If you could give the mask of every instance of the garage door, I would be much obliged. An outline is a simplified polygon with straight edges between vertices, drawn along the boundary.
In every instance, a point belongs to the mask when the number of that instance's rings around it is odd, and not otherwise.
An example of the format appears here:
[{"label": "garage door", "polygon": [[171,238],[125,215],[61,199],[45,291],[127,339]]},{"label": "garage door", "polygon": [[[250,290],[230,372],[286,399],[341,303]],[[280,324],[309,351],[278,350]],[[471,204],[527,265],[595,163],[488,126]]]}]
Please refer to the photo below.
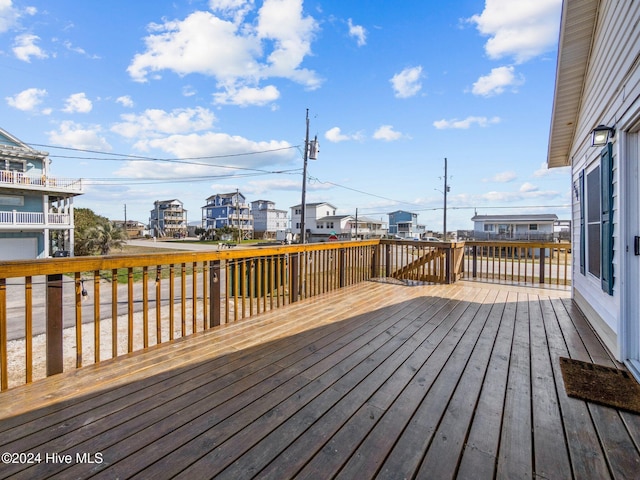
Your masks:
[{"label": "garage door", "polygon": [[0,260],[37,259],[37,238],[0,238]]}]

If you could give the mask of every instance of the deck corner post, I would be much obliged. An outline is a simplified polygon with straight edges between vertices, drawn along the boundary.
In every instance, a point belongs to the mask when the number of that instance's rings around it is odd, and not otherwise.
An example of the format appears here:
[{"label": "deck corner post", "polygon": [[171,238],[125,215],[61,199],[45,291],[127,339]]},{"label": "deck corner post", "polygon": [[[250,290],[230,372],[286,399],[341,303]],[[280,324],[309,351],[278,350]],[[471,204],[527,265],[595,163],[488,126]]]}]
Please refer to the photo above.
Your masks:
[{"label": "deck corner post", "polygon": [[63,274],[52,274],[47,276],[46,281],[46,303],[47,307],[46,328],[46,375],[49,376],[64,372],[63,371]]},{"label": "deck corner post", "polygon": [[221,301],[221,260],[214,260],[210,261],[209,276],[209,287],[210,296],[209,307],[210,311],[209,320],[209,326],[213,327],[221,325],[221,307],[220,309]]},{"label": "deck corner post", "polygon": [[453,277],[454,279],[454,273],[453,271],[454,267],[454,263],[452,253],[453,251],[451,243],[445,250],[445,266],[446,270],[445,275],[445,283],[450,284],[454,282]]},{"label": "deck corner post", "polygon": [[379,270],[378,268],[379,254],[379,249],[380,245],[379,244],[375,246],[374,246],[372,255],[371,272],[371,278],[376,278]]}]

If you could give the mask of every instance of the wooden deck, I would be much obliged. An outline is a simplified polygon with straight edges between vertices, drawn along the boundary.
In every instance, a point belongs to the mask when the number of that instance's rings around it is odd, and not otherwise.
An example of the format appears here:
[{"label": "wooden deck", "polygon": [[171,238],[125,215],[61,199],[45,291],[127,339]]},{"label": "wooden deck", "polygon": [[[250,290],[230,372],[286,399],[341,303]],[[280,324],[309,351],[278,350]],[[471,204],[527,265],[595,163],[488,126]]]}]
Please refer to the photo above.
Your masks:
[{"label": "wooden deck", "polygon": [[246,320],[95,366],[73,371],[4,392],[0,397],[0,452],[25,453],[21,463],[0,464],[0,478],[22,479],[61,478],[273,478],[348,479],[387,478],[541,478],[570,479],[638,478],[640,470],[640,416],[566,397],[557,357],[566,356],[612,366],[616,364],[564,291],[465,283],[437,286],[410,286],[369,281]]}]

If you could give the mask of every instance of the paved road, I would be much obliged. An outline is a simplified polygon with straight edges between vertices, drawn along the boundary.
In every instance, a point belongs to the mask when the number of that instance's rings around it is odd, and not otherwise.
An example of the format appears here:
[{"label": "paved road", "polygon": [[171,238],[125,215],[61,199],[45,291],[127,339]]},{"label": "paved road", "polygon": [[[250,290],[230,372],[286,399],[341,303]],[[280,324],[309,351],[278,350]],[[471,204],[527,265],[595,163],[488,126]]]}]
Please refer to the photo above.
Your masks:
[{"label": "paved road", "polygon": [[[15,278],[7,280],[7,316],[8,320],[7,333],[8,340],[23,338],[25,334],[24,329],[24,278]],[[42,276],[33,277],[32,298],[33,335],[37,335],[45,332],[46,312],[46,278]],[[129,245],[148,247],[169,248],[195,251],[217,250],[219,245],[190,243],[177,241],[167,242],[148,240],[129,240]],[[75,284],[72,278],[63,275],[63,324],[65,328],[75,325]],[[83,323],[93,322],[94,300],[94,292],[93,277],[84,281],[84,288],[88,294],[82,304],[82,313]],[[111,283],[103,279],[100,285],[100,319],[111,319]],[[126,315],[128,311],[128,288],[126,284],[120,284],[118,288],[118,315]],[[135,282],[134,287],[134,296],[133,300],[134,312],[142,311],[143,303],[142,282]],[[155,281],[154,272],[150,271],[148,284],[149,308],[155,308]],[[169,289],[168,279],[162,279],[161,284],[161,306],[168,305]],[[186,297],[189,304],[192,300],[192,277],[188,275],[186,281]],[[178,300],[181,290],[181,278],[176,275],[175,284],[175,296]],[[202,277],[199,273],[197,296],[201,298]]]}]

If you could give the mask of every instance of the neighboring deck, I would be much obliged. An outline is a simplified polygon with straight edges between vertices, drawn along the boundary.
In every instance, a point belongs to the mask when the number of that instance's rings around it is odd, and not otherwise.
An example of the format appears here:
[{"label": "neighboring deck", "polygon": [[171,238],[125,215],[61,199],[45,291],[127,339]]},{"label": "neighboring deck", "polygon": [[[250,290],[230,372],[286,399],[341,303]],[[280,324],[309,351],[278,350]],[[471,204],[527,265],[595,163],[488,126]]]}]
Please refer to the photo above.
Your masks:
[{"label": "neighboring deck", "polygon": [[640,470],[640,416],[570,398],[565,393],[557,357],[566,356],[612,366],[616,365],[565,291],[459,282],[453,285],[410,286],[370,281],[303,301],[245,320],[117,359],[38,381],[0,394],[0,452],[41,453],[36,465],[0,465],[0,478],[118,478],[274,478],[464,478],[638,478]]}]

